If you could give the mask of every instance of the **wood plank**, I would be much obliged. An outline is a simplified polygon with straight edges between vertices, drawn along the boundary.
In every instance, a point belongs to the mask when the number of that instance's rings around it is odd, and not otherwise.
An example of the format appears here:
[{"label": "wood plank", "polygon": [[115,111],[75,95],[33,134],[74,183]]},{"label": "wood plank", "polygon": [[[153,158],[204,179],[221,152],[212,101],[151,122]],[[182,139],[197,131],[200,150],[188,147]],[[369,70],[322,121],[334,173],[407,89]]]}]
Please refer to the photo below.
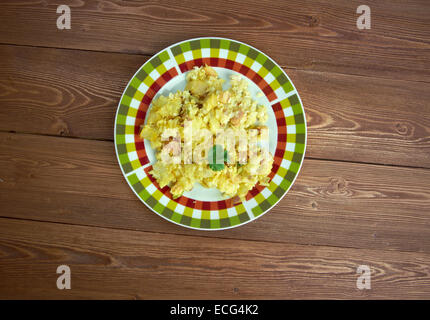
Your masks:
[{"label": "wood plank", "polygon": [[71,50],[48,49],[8,46],[0,46],[0,130],[11,130],[25,132],[70,136],[97,139],[108,139],[113,140],[113,130],[115,114],[119,99],[130,78],[148,58],[144,56],[117,54]]},{"label": "wood plank", "polygon": [[1,43],[132,53],[141,53],[151,55],[171,44],[186,39],[207,35],[233,38],[250,44],[267,53],[283,66],[302,69],[334,72],[424,81],[429,81],[430,68],[429,25],[430,3],[425,0],[414,0],[407,3],[382,0],[371,4],[371,30],[359,31],[356,26],[356,10],[361,2],[345,0],[323,0],[307,2],[296,0],[288,1],[250,0],[245,7],[241,2],[216,0],[205,3],[204,7],[196,5],[194,1],[182,1],[180,5],[172,0],[154,2],[107,0],[93,1],[85,0],[70,4],[72,16],[72,29],[59,31],[56,26],[58,1],[49,0],[5,0],[0,2],[0,18],[2,22]]},{"label": "wood plank", "polygon": [[286,70],[293,80],[301,96],[305,109],[308,128],[308,137],[307,156],[315,158],[354,161],[430,168],[430,84],[396,80],[384,80],[374,78],[292,70]]},{"label": "wood plank", "polygon": [[150,211],[136,197],[123,178],[117,163],[112,142],[6,133],[0,133],[0,189],[1,217],[9,217],[84,225],[179,234],[290,243],[423,252],[430,253],[430,171],[426,169],[390,167],[364,164],[314,160],[306,159],[298,178],[291,190],[270,212],[257,220],[242,227],[211,233],[183,228],[168,222]]},{"label": "wood plank", "polygon": [[[430,299],[430,255],[426,254],[294,245],[286,244],[173,235],[98,228],[6,219],[0,219],[0,299],[34,298],[43,299],[99,298],[106,299],[207,299],[286,299],[297,298],[314,299],[331,298],[352,299],[385,298],[408,299]],[[71,268],[71,290],[58,290],[55,285],[57,277],[56,268],[64,263]],[[356,289],[357,267],[364,264],[371,268],[371,289],[363,291]]]},{"label": "wood plank", "polygon": [[[287,69],[301,95],[305,108],[308,124],[308,141],[307,156],[317,158],[423,167],[430,167],[430,109],[427,104],[430,99],[430,84],[424,83],[325,73]],[[114,118],[119,98],[130,77],[148,57],[132,55],[9,46],[0,46],[0,130],[112,140]]]}]

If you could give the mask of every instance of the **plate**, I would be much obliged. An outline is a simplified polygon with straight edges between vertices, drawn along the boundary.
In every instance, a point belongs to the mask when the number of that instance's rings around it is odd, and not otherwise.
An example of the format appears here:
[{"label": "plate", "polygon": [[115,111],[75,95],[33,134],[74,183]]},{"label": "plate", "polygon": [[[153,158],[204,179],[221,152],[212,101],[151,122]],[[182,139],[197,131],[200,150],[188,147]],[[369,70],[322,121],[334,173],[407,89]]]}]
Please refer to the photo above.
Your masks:
[{"label": "plate", "polygon": [[[244,43],[229,39],[212,37],[191,39],[174,44],[156,54],[143,65],[130,80],[120,100],[116,115],[114,132],[116,153],[124,177],[136,195],[147,207],[160,216],[172,222],[185,227],[202,230],[219,230],[240,226],[258,218],[275,206],[286,194],[296,179],[303,161],[307,140],[305,115],[301,100],[292,82],[280,66],[269,57],[257,49]],[[195,66],[200,66],[206,64],[215,68],[221,78],[229,80],[231,75],[238,74],[248,81],[251,95],[268,109],[269,151],[275,156],[268,187],[257,185],[247,193],[246,201],[240,202],[224,198],[217,189],[208,189],[196,184],[193,190],[186,192],[179,198],[173,200],[168,186],[161,188],[149,173],[155,160],[154,152],[147,141],[139,137],[140,126],[144,123],[151,106],[151,101],[161,95],[165,95],[185,88],[185,74]]]}]

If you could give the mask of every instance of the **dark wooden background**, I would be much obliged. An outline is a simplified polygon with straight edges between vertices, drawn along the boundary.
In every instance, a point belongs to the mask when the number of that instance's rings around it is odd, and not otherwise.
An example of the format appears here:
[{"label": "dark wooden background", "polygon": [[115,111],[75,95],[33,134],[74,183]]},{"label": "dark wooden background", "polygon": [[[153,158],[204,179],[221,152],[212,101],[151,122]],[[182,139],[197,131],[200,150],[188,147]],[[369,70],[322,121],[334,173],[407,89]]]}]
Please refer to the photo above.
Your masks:
[{"label": "dark wooden background", "polygon": [[[102,1],[0,0],[0,298],[118,298],[122,299],[253,298],[277,299],[296,298],[430,298],[430,2],[426,0],[397,1],[383,0],[366,3],[371,7],[371,30],[358,30],[356,8],[363,2],[354,0],[278,1],[259,0],[243,1]],[[272,211],[255,221],[239,228],[217,232],[205,232],[186,229],[168,222],[148,210],[135,196],[123,178],[116,159],[113,142],[114,116],[120,96],[130,77],[154,53],[173,43],[198,36],[222,36],[243,41],[265,52],[283,67],[297,87],[304,104],[308,126],[308,147],[302,171],[289,193]],[[56,267],[62,264],[70,265],[72,273],[72,290],[56,289]],[[372,272],[371,290],[356,289],[357,267],[362,264],[369,265]],[[68,4],[71,9],[72,30],[57,30],[58,4]]]}]

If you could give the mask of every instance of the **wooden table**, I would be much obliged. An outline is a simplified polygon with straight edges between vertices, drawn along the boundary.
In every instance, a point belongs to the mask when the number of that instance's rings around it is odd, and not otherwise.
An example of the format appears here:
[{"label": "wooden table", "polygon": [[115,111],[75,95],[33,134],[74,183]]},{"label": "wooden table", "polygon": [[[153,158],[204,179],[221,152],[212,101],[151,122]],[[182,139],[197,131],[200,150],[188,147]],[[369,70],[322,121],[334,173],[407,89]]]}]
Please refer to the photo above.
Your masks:
[{"label": "wooden table", "polygon": [[[426,0],[399,1],[383,0],[371,3],[371,30],[360,30],[356,28],[357,8],[363,2],[354,0],[284,1],[253,0],[247,1],[173,1],[63,1],[71,7],[71,30],[58,30],[56,25],[58,0],[1,0],[0,8],[0,298],[42,298],[197,299],[383,298],[430,299],[430,3]],[[218,36],[236,39],[257,47],[281,64],[296,86],[304,103],[308,126],[308,143],[305,161],[298,178],[286,197],[269,213],[254,222],[235,229],[213,232],[190,230],[168,222],[151,212],[138,200],[123,178],[116,159],[113,142],[114,116],[120,96],[130,77],[152,55],[172,43],[199,36]],[[58,290],[56,268],[63,264],[71,267],[71,290]],[[356,285],[358,265],[369,265],[371,272],[371,290],[359,290]]]}]

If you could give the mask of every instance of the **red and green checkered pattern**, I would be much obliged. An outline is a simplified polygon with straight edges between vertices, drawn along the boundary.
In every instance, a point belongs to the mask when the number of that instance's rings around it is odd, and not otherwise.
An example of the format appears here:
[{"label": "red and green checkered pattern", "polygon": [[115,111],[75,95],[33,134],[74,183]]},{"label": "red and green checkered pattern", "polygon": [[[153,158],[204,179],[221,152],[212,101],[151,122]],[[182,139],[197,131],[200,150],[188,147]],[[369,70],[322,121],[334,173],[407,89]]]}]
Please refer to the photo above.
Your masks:
[{"label": "red and green checkered pattern", "polygon": [[[119,162],[129,184],[140,199],[152,210],[161,216],[175,223],[192,228],[212,230],[230,228],[249,222],[269,210],[284,196],[296,178],[303,160],[306,143],[306,123],[303,109],[299,96],[289,78],[279,66],[263,53],[243,43],[223,38],[200,38],[186,41],[173,45],[153,57],[141,67],[131,80],[124,92],[118,108],[115,124],[115,144]],[[196,66],[206,65],[216,67],[227,68],[240,73],[255,83],[262,91],[270,102],[276,118],[278,135],[273,167],[270,176],[271,180],[268,188],[258,185],[251,190],[243,203],[234,203],[232,199],[217,201],[200,201],[183,196],[173,200],[169,187],[161,188],[149,173],[152,168],[145,149],[145,144],[139,136],[140,126],[144,123],[147,112],[152,100],[161,87],[180,73],[184,73]]]}]

